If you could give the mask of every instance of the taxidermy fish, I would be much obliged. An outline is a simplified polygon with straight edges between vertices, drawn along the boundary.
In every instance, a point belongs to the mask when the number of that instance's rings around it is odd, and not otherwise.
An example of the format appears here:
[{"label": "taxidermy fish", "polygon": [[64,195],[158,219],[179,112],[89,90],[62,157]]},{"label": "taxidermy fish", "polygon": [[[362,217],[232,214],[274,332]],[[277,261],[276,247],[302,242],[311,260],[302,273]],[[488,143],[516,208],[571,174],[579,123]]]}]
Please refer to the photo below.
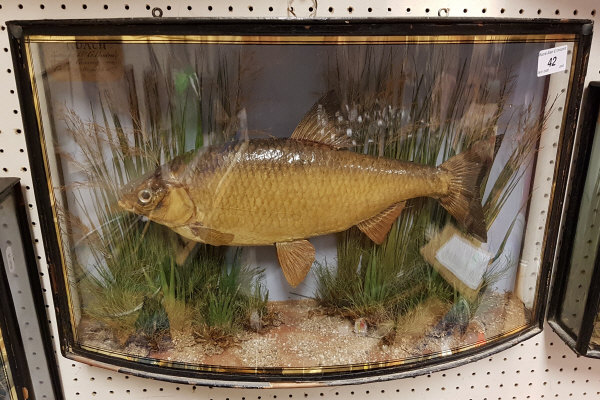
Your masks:
[{"label": "taxidermy fish", "polygon": [[343,231],[355,225],[377,244],[383,243],[392,225],[401,213],[407,200],[425,196],[435,198],[469,233],[486,242],[486,230],[480,196],[479,179],[486,164],[479,151],[473,148],[454,157],[436,167],[365,155],[345,150],[352,145],[350,138],[335,125],[331,94],[320,99],[307,114],[289,138],[255,139],[228,143],[178,157],[123,190],[119,203],[122,208],[164,225],[186,238],[211,245],[244,246],[275,245],[284,276],[293,287],[304,280],[315,259],[315,249],[306,238]]}]

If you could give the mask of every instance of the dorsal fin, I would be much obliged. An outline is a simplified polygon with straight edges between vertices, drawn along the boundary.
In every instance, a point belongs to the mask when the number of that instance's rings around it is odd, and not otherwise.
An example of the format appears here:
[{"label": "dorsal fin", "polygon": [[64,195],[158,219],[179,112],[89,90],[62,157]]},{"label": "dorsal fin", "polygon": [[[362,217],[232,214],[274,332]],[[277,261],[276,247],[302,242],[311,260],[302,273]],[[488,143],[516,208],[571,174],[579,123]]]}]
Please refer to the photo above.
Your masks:
[{"label": "dorsal fin", "polygon": [[291,139],[303,140],[325,144],[337,149],[344,148],[352,146],[352,140],[346,134],[336,123],[336,113],[340,111],[340,106],[334,92],[330,91],[319,99],[305,115],[291,135]]}]

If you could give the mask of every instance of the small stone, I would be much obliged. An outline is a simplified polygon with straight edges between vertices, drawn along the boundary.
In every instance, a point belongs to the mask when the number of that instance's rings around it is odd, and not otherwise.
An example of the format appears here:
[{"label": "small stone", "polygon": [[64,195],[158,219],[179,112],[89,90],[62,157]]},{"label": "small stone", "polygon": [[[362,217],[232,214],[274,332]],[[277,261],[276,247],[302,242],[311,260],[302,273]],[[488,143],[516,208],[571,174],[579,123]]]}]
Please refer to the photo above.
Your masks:
[{"label": "small stone", "polygon": [[368,329],[367,323],[365,319],[363,318],[359,318],[354,321],[354,333],[355,333],[362,336],[366,336]]},{"label": "small stone", "polygon": [[251,314],[249,320],[249,324],[252,330],[256,331],[257,332],[261,330],[262,328],[262,320],[260,315],[257,310],[254,310]]}]

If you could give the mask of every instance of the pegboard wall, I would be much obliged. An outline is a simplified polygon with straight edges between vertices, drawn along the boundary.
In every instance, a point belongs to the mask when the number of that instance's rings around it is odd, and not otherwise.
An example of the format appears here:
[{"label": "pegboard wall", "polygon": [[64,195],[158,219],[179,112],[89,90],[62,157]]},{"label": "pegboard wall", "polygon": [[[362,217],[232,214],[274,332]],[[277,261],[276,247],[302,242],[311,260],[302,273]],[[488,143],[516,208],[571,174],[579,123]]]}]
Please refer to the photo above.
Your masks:
[{"label": "pegboard wall", "polygon": [[[68,0],[0,1],[0,98],[4,105],[0,110],[0,176],[15,176],[20,178],[29,210],[30,224],[38,261],[39,276],[43,289],[47,313],[66,399],[150,399],[154,398],[203,399],[365,399],[472,399],[489,400],[558,398],[563,399],[600,398],[600,361],[576,356],[546,325],[542,333],[494,356],[459,367],[416,377],[354,386],[284,389],[237,389],[215,388],[169,383],[131,376],[69,360],[60,355],[56,322],[39,226],[20,111],[6,29],[4,21],[34,19],[72,19],[153,17],[278,18],[348,18],[422,17],[426,18],[461,17],[494,18],[577,18],[594,20],[597,33],[600,28],[600,2],[596,0],[479,1],[332,0],[234,0],[228,1],[132,0],[74,1]],[[600,32],[596,34],[593,41],[586,81],[600,80]],[[16,296],[15,302],[22,319],[35,318],[33,310],[25,305],[29,302]],[[49,385],[34,379],[37,398],[53,398]],[[39,345],[25,347],[32,354]],[[43,365],[39,360],[32,367]]]}]

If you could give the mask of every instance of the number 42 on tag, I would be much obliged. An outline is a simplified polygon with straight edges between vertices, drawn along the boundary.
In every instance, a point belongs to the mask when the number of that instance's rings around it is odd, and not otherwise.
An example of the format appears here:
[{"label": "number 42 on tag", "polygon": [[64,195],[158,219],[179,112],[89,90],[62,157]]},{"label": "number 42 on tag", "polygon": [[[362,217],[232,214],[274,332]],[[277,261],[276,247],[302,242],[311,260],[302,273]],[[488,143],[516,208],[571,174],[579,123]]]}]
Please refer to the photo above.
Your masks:
[{"label": "number 42 on tag", "polygon": [[566,70],[567,68],[567,47],[565,44],[564,46],[556,47],[540,51],[538,57],[537,76],[539,77],[547,75]]}]

